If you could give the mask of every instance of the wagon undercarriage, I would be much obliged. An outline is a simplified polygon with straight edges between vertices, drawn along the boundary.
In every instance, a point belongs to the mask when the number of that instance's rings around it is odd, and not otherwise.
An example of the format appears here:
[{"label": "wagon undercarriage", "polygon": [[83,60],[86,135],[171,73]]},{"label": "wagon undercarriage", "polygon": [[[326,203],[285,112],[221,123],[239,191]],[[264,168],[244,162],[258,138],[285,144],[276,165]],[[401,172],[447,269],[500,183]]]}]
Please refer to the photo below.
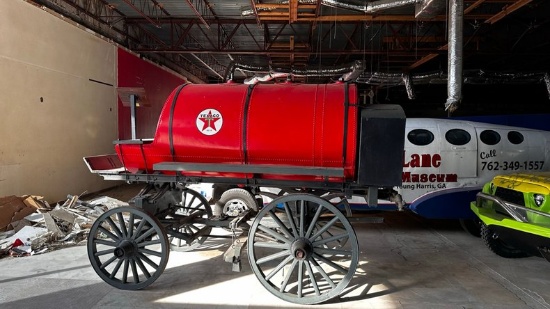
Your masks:
[{"label": "wagon undercarriage", "polygon": [[[265,288],[281,299],[300,304],[311,304],[323,302],[339,295],[354,276],[358,261],[358,243],[353,228],[344,214],[350,211],[342,194],[324,190],[309,190],[294,189],[276,194],[266,192],[273,200],[264,206],[259,203],[247,208],[225,209],[231,216],[223,212],[214,215],[211,206],[204,196],[182,184],[168,183],[153,183],[146,186],[131,202],[133,206],[112,209],[97,219],[91,229],[88,241],[88,255],[94,269],[105,282],[120,289],[135,290],[145,288],[156,280],[164,270],[171,250],[186,251],[196,249],[209,237],[231,238],[231,244],[224,256],[224,260],[231,263],[233,271],[241,271],[242,250],[245,246],[252,271]],[[230,232],[221,234],[215,228],[222,228]],[[237,203],[237,199],[226,200],[229,204]]]}]

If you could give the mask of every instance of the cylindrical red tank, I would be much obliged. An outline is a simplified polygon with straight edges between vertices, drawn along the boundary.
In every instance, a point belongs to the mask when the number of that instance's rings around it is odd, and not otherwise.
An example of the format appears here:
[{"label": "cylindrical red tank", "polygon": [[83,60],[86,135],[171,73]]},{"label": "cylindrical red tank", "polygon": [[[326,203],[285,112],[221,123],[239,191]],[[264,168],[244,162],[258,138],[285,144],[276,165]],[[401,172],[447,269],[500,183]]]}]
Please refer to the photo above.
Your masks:
[{"label": "cylindrical red tank", "polygon": [[163,162],[217,163],[279,165],[309,167],[335,167],[344,169],[344,179],[354,179],[356,171],[356,158],[358,135],[357,89],[355,85],[342,83],[328,84],[263,84],[249,85],[229,83],[225,84],[187,84],[176,88],[167,99],[160,116],[153,142],[120,142],[115,148],[127,171],[132,172],[142,171],[153,172],[153,164]]}]

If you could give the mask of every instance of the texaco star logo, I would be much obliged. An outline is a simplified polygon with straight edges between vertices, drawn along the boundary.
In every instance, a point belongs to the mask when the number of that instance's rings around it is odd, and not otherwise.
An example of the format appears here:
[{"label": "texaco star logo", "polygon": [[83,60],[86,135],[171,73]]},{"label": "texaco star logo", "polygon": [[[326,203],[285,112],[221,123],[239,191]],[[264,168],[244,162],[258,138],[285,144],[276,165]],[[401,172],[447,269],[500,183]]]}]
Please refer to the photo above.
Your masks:
[{"label": "texaco star logo", "polygon": [[217,133],[221,129],[223,122],[222,116],[220,112],[214,109],[205,109],[197,115],[196,123],[198,130],[202,133],[206,135],[213,135]]}]

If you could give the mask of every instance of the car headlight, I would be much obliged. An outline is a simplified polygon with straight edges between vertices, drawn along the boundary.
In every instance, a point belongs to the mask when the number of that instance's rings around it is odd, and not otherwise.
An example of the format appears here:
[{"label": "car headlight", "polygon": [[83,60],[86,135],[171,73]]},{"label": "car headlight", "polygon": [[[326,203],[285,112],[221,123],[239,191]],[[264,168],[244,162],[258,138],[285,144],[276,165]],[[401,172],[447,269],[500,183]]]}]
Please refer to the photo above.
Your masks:
[{"label": "car headlight", "polygon": [[545,200],[545,196],[540,194],[534,194],[533,196],[535,204],[539,207],[543,204]]}]

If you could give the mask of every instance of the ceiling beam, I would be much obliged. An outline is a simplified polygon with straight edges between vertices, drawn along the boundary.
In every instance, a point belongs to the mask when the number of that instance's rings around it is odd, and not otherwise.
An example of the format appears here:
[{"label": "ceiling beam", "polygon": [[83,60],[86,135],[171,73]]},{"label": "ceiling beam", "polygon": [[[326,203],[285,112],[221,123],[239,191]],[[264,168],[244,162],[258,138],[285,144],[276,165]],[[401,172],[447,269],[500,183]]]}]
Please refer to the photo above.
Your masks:
[{"label": "ceiling beam", "polygon": [[498,21],[515,11],[521,8],[532,1],[533,0],[519,0],[513,4],[509,5],[503,7],[502,11],[489,18],[484,22],[486,23],[493,24]]}]

